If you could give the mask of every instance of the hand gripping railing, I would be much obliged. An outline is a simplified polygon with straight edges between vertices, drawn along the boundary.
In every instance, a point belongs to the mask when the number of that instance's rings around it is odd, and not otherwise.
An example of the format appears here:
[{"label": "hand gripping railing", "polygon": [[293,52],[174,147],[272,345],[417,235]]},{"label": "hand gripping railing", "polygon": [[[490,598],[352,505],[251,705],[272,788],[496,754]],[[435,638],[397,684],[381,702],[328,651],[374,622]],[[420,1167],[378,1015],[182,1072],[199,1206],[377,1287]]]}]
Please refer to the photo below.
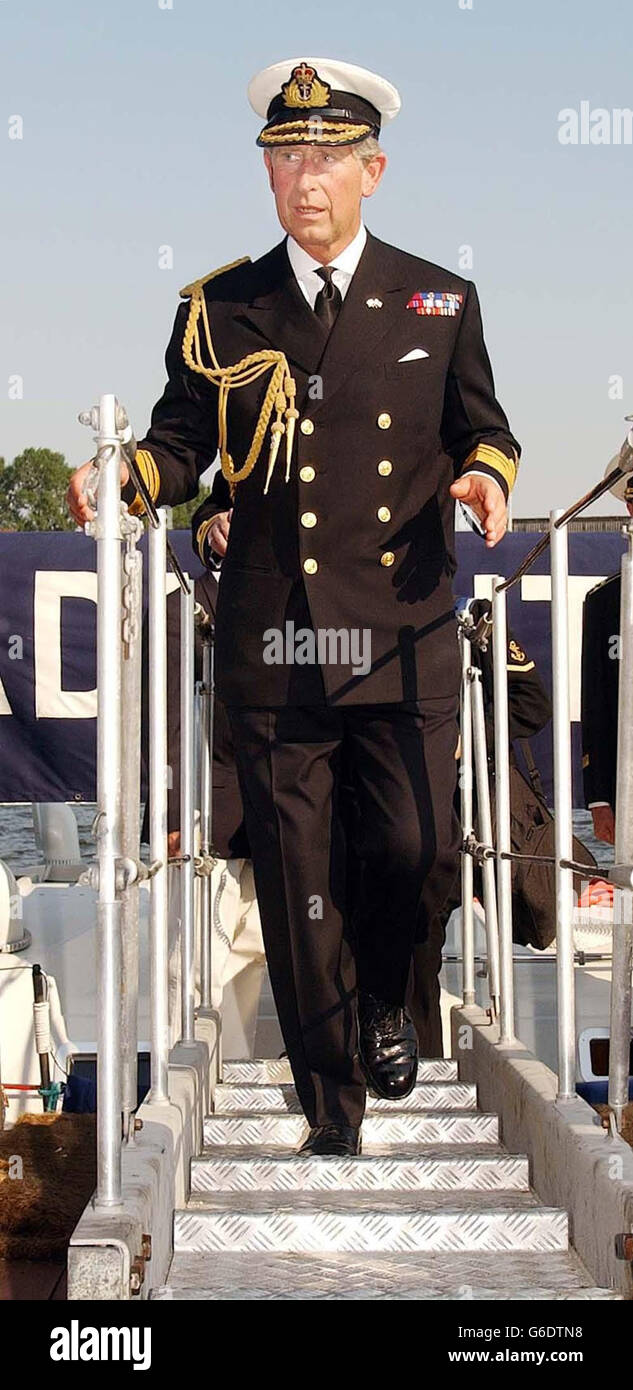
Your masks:
[{"label": "hand gripping railing", "polygon": [[[461,753],[460,774],[464,839],[462,849],[462,943],[464,1004],[474,1002],[474,922],[472,884],[472,859],[483,865],[489,988],[493,1014],[500,993],[500,1046],[515,1039],[512,939],[512,861],[536,859],[555,864],[557,928],[558,1099],[567,1100],[575,1095],[576,1057],[573,919],[573,874],[587,874],[587,866],[573,861],[571,725],[570,721],[567,524],[633,468],[633,432],[631,428],[620,450],[617,466],[569,509],[551,511],[549,529],[509,578],[493,577],[492,614],[475,626],[470,614],[459,615],[462,646]],[[553,857],[522,855],[511,850],[506,594],[550,545],[551,549],[555,853]],[[629,547],[622,558],[615,865],[600,872],[614,883],[614,913],[610,1027],[609,1104],[618,1130],[628,1098],[633,958],[633,525],[631,521],[623,527]],[[491,833],[485,725],[480,673],[471,659],[471,647],[485,646],[493,627],[496,842]],[[481,841],[476,841],[472,821],[472,764],[475,759]],[[493,859],[496,863],[496,895],[489,875]]]},{"label": "hand gripping railing", "polygon": [[[121,1203],[121,1145],[134,1143],[134,1112],[137,1107],[139,882],[150,879],[150,1018],[151,1086],[147,1104],[162,1104],[168,1100],[169,1025],[168,957],[167,704],[166,566],[168,558],[181,590],[181,852],[172,862],[180,866],[181,1041],[194,1043],[195,979],[195,872],[202,874],[204,912],[200,937],[210,990],[210,872],[213,862],[210,841],[210,814],[202,801],[202,854],[194,857],[195,785],[194,711],[194,623],[202,627],[205,652],[212,647],[213,627],[202,606],[194,604],[193,588],[180,566],[167,537],[167,509],[154,507],[134,463],[135,445],[125,412],[113,395],[105,395],[98,406],[78,417],[96,431],[97,451],[85,490],[97,517],[84,527],[97,541],[97,810],[93,825],[98,859],[80,879],[97,890],[98,1069],[97,1096],[97,1206],[115,1206]],[[130,515],[120,497],[120,470],[124,460],[142,497],[149,520],[149,730],[150,864],[140,860],[140,785],[142,556],[137,544],[144,530],[140,519]],[[203,794],[211,798],[212,701],[208,700],[200,725]]]}]

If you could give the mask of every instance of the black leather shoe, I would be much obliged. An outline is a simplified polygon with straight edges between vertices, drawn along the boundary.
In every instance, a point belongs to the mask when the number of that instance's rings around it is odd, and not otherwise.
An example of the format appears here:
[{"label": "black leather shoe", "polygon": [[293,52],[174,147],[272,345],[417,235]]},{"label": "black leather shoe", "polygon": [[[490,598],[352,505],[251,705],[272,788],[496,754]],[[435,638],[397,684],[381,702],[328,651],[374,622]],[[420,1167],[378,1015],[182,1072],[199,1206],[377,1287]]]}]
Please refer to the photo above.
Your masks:
[{"label": "black leather shoe", "polygon": [[333,1124],[327,1124],[311,1128],[307,1139],[296,1152],[300,1154],[321,1156],[325,1155],[352,1156],[360,1154],[361,1150],[360,1130],[349,1126]]},{"label": "black leather shoe", "polygon": [[361,1065],[369,1087],[378,1097],[395,1100],[402,1099],[409,1095],[416,1084],[418,1060],[418,1042],[415,1027],[406,1008],[387,1005],[368,993],[360,993],[358,1006],[359,1026],[359,1053]]}]

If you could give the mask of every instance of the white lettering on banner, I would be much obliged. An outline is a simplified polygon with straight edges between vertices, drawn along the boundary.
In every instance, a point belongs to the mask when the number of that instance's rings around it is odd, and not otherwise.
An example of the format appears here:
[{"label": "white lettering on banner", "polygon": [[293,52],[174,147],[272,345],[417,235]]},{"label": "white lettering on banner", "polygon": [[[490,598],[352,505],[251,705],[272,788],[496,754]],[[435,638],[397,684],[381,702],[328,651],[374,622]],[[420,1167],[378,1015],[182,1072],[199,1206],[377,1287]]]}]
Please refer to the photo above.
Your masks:
[{"label": "white lettering on banner", "polygon": [[97,713],[97,691],[69,691],[62,688],[61,604],[64,597],[78,597],[97,602],[97,574],[90,571],[37,571],[35,575],[34,604],[35,718],[95,718]]},{"label": "white lettering on banner", "polygon": [[[604,579],[605,575],[569,575],[568,581],[570,713],[572,722],[579,721],[581,716],[581,664],[582,642],[582,610],[585,597],[589,590]],[[521,581],[521,599],[525,602],[551,602],[551,575],[525,575]],[[475,598],[492,598],[492,576],[488,574],[474,575],[473,585]]]},{"label": "white lettering on banner", "polygon": [[[61,600],[67,597],[79,597],[97,603],[97,575],[91,571],[67,571],[37,570],[35,574],[34,593],[34,658],[35,710],[37,718],[93,718],[97,716],[97,691],[71,691],[61,689],[62,659],[61,636]],[[13,712],[3,683],[0,677],[0,716],[12,716]],[[171,572],[166,575],[166,591],[168,595],[180,586],[177,577]]]},{"label": "white lettering on banner", "polygon": [[[570,718],[574,723],[581,719],[581,664],[582,642],[582,613],[585,596],[604,576],[568,575],[569,674],[570,702]],[[521,580],[521,596],[523,601],[542,601],[551,602],[551,576],[527,575]]]}]

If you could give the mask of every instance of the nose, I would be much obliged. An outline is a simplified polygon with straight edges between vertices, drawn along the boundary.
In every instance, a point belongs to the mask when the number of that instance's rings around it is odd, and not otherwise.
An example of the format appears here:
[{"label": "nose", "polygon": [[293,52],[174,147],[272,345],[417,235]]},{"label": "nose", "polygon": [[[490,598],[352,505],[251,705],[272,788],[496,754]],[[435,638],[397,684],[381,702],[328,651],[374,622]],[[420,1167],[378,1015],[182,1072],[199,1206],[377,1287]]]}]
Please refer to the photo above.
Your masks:
[{"label": "nose", "polygon": [[302,159],[301,165],[297,172],[297,181],[299,186],[309,188],[313,188],[318,186],[318,182],[316,169],[311,160],[307,156]]}]

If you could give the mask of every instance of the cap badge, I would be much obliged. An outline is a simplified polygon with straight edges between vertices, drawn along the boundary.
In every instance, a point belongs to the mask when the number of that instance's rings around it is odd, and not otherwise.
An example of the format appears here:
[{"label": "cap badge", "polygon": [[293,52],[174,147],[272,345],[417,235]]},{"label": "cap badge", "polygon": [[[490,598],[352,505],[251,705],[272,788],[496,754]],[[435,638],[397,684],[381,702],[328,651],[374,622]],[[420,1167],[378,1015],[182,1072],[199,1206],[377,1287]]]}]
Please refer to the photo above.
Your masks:
[{"label": "cap badge", "polygon": [[304,61],[292,70],[290,80],[281,86],[285,106],[291,108],[319,108],[331,104],[331,86],[319,78],[315,69],[311,67]]}]

